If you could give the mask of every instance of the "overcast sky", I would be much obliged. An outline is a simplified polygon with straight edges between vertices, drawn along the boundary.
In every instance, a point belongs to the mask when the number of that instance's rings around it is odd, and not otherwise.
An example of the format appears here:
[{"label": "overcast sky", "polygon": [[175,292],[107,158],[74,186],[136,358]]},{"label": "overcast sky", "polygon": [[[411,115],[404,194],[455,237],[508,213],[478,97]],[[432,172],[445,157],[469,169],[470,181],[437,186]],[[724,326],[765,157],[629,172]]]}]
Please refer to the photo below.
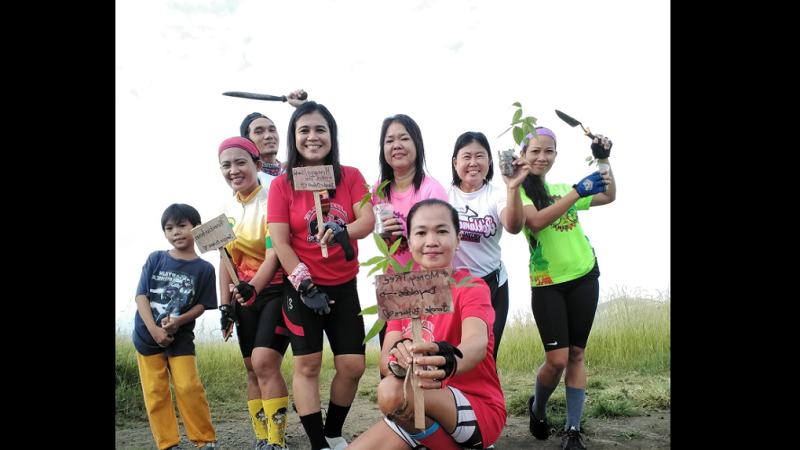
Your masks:
[{"label": "overcast sky", "polygon": [[[559,119],[553,110],[561,110],[614,141],[610,159],[619,191],[614,204],[579,212],[580,221],[597,254],[600,268],[601,300],[619,291],[654,296],[669,289],[671,280],[670,188],[670,3],[633,1],[417,0],[400,2],[327,0],[299,1],[228,0],[116,1],[116,263],[115,267],[117,327],[130,328],[136,307],[134,297],[142,266],[150,252],[170,248],[160,227],[160,215],[170,203],[188,203],[198,209],[204,222],[216,217],[230,190],[218,170],[217,148],[224,139],[237,135],[242,118],[258,110],[276,122],[281,139],[280,160],[284,159],[288,121],[293,108],[287,104],[226,97],[221,92],[238,91],[282,95],[302,87],[311,99],[327,106],[338,122],[342,164],[358,167],[370,185],[377,180],[380,128],[383,118],[402,112],[414,118],[422,130],[429,174],[446,186],[451,182],[450,162],[456,138],[465,131],[481,131],[489,138],[493,154],[514,144],[510,132],[498,137],[509,126],[516,102],[558,136],[558,157],[546,181],[574,184],[592,171],[584,159],[591,155],[589,138]],[[531,315],[527,244],[522,234],[506,235],[500,241],[508,270],[512,312]],[[358,281],[362,308],[376,304],[372,280],[363,268]],[[361,262],[379,254],[370,236],[359,243]],[[200,317],[200,330],[219,328],[219,313],[215,311]],[[218,252],[201,254],[218,268]]]}]

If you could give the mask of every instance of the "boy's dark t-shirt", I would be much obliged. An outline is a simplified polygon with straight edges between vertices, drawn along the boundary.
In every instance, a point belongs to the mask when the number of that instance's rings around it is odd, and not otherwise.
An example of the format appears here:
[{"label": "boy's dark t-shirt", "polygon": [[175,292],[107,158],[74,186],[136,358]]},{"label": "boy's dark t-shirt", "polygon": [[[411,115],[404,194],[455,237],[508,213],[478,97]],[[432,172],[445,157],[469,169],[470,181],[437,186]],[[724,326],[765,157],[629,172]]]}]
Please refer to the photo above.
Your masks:
[{"label": "boy's dark t-shirt", "polygon": [[[217,309],[216,276],[214,266],[200,257],[190,261],[174,258],[166,251],[154,251],[148,257],[143,267],[135,296],[144,295],[149,298],[151,310],[156,323],[160,328],[162,319],[176,308],[182,314],[197,304],[203,305],[206,310]],[[132,337],[133,343],[137,351],[146,357],[164,352],[168,356],[176,356],[195,355],[194,334],[195,321],[183,324],[173,336],[174,340],[168,347],[162,348],[156,343],[136,309]]]}]

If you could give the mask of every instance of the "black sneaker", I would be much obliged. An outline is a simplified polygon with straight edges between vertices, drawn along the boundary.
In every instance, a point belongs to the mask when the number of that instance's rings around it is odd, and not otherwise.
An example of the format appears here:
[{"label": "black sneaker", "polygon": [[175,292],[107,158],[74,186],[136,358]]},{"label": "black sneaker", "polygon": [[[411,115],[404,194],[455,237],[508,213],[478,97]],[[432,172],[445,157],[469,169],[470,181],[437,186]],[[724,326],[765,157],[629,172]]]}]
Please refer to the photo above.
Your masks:
[{"label": "black sneaker", "polygon": [[550,435],[550,428],[546,419],[538,420],[534,415],[532,411],[532,406],[535,398],[532,394],[527,401],[527,407],[529,415],[529,428],[531,435],[540,440],[546,440]]},{"label": "black sneaker", "polygon": [[586,448],[583,442],[579,431],[572,425],[569,430],[565,432],[562,438],[561,446],[562,450],[585,450]]}]

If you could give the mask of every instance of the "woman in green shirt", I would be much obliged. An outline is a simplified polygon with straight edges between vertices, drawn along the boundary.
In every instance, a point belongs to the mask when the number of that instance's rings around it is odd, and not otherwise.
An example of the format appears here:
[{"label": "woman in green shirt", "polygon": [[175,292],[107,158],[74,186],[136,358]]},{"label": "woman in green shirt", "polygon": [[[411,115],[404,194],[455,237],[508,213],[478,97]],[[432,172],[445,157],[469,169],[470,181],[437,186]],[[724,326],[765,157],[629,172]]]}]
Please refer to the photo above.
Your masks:
[{"label": "woman in green shirt", "polygon": [[[521,195],[525,220],[523,232],[529,243],[532,311],[545,349],[545,361],[537,373],[533,395],[528,400],[531,434],[538,439],[547,439],[551,433],[546,418],[546,404],[564,374],[566,393],[567,419],[561,445],[563,449],[586,449],[579,432],[586,384],[584,353],[599,299],[599,270],[594,251],[582,230],[577,211],[611,203],[615,200],[616,189],[611,170],[595,171],[576,184],[550,184],[545,179],[557,157],[555,134],[547,128],[536,127],[537,136],[528,133],[527,143],[522,143],[522,155],[531,167],[530,174],[523,183]],[[593,140],[592,151],[600,163],[607,164],[612,142],[598,134]]]}]

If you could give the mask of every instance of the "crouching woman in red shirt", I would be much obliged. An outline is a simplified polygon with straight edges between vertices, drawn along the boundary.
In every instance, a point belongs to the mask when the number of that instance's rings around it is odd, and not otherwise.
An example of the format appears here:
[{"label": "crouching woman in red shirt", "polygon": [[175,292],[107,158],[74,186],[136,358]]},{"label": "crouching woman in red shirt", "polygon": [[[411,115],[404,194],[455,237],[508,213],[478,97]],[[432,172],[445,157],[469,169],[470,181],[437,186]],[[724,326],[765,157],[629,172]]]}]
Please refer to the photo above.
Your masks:
[{"label": "crouching woman in red shirt", "polygon": [[[507,415],[504,398],[493,357],[494,342],[493,325],[495,315],[488,286],[481,278],[472,276],[467,268],[452,267],[452,260],[460,242],[458,213],[448,202],[432,198],[416,203],[409,212],[407,220],[409,246],[413,257],[422,270],[448,268],[457,284],[466,279],[472,286],[452,286],[453,313],[423,317],[422,327],[431,331],[431,341],[413,345],[411,339],[411,319],[389,320],[382,353],[389,354],[389,365],[380,368],[385,377],[378,385],[378,404],[385,417],[349,444],[348,450],[369,449],[402,450],[424,446],[432,450],[451,449],[485,449],[496,442],[506,422]],[[408,404],[403,414],[396,415],[395,411],[404,405],[404,374],[409,367],[415,352],[427,355],[416,359],[414,369],[421,380],[419,387],[424,388],[425,430],[415,429],[413,389],[409,381],[406,387]],[[436,370],[416,370],[424,365],[437,366]]]}]

